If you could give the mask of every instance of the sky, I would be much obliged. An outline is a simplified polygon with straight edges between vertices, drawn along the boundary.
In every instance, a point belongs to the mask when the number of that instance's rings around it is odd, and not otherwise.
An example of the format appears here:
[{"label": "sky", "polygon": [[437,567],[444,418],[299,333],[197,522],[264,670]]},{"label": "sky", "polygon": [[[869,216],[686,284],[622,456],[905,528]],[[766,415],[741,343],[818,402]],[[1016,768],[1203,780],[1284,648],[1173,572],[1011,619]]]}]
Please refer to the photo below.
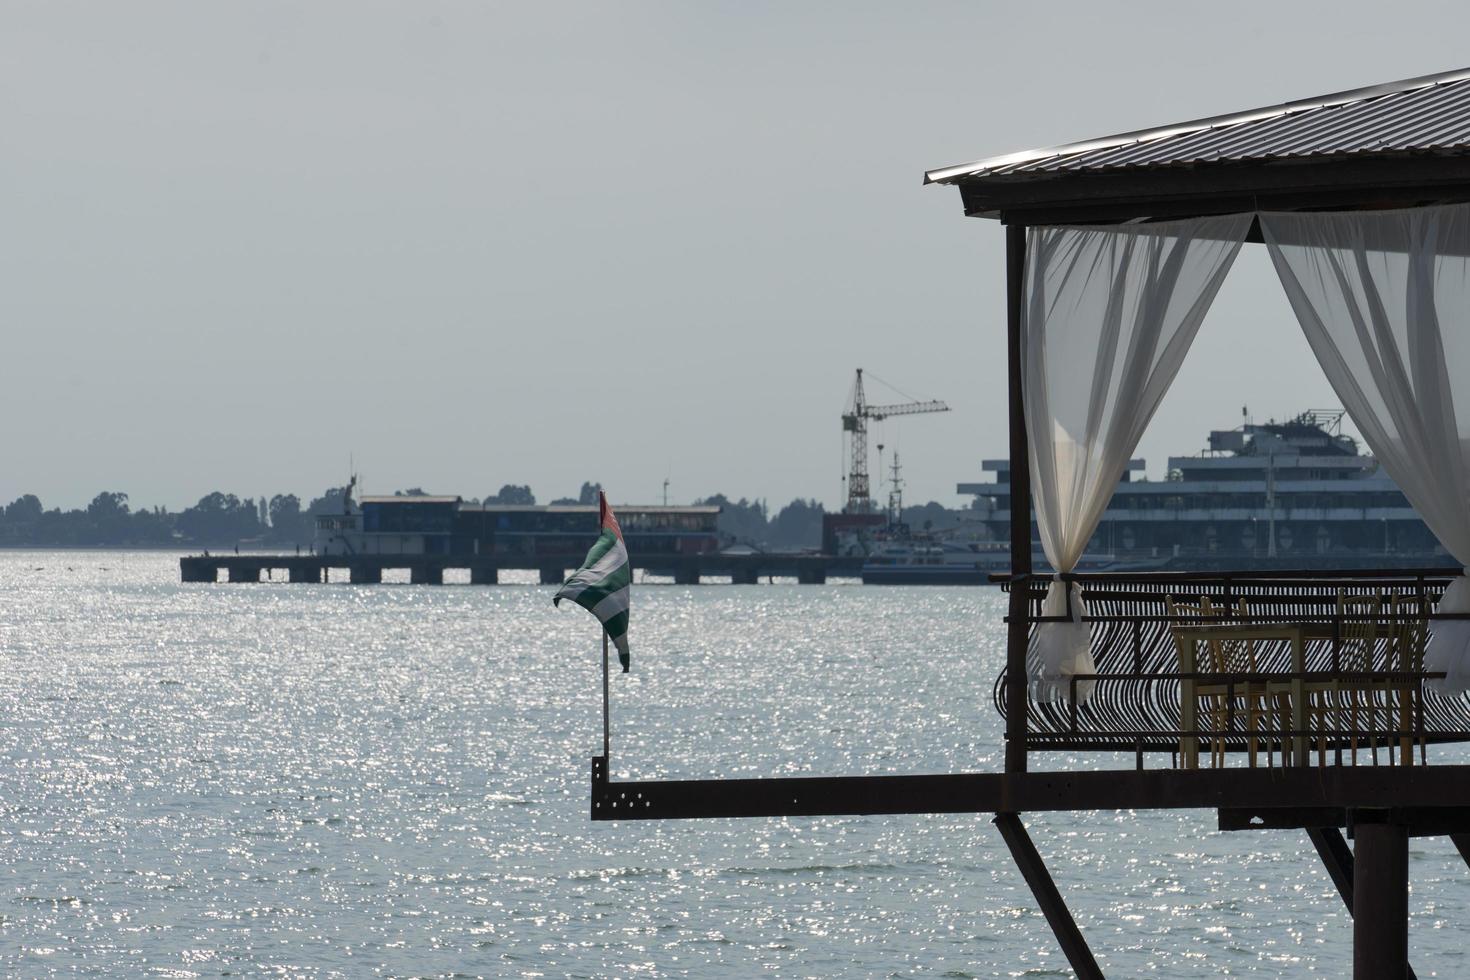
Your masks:
[{"label": "sky", "polygon": [[[908,500],[962,504],[954,484],[979,478],[981,459],[1006,455],[1003,230],[993,221],[963,217],[956,189],[921,185],[924,170],[1001,153],[1263,105],[1464,66],[1470,6],[1462,3],[795,3],[177,2],[0,2],[0,503],[33,492],[48,506],[82,506],[101,489],[127,492],[135,505],[185,507],[210,491],[315,496],[356,467],[370,493],[413,487],[479,498],[506,483],[528,483],[543,502],[599,480],[619,502],[684,502],[709,494],[842,503],[842,410],[858,366],[897,388],[870,384],[871,401],[943,398],[953,411],[885,422],[881,440],[902,452]],[[1160,477],[1167,456],[1198,452],[1211,428],[1334,405],[1260,247],[1246,246],[1138,453]]]}]

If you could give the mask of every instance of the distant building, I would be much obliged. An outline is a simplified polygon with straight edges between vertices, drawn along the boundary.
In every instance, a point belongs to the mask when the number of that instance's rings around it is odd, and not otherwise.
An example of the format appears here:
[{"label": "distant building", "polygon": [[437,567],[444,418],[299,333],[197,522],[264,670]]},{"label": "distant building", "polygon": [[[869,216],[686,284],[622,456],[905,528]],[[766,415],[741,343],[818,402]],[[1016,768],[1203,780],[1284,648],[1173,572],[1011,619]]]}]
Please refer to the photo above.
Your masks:
[{"label": "distant building", "polygon": [[[1132,460],[1087,550],[1090,558],[1122,561],[1208,556],[1232,559],[1294,559],[1305,567],[1324,556],[1389,557],[1395,565],[1415,560],[1442,565],[1448,555],[1401,492],[1370,456],[1361,454],[1355,440],[1340,433],[1341,411],[1305,413],[1282,423],[1251,424],[1210,434],[1209,448],[1197,456],[1169,457],[1168,478],[1159,482],[1131,478],[1145,467],[1143,460]],[[1010,466],[1007,460],[985,460],[982,468],[995,473],[995,482],[959,483],[957,492],[974,495],[985,522],[998,540],[1009,536]],[[1033,520],[1032,537],[1040,546]]]},{"label": "distant building", "polygon": [[886,525],[888,517],[884,512],[866,513],[837,512],[823,515],[821,550],[823,554],[843,556],[864,556],[870,548],[872,535]]},{"label": "distant building", "polygon": [[[348,513],[317,516],[313,549],[318,554],[338,555],[377,554],[433,555],[513,555],[524,558],[541,557],[578,564],[598,534],[598,508],[594,505],[517,506],[467,504],[458,496],[368,496],[348,507]],[[629,549],[641,556],[702,554],[719,550],[720,542],[716,526],[720,508],[716,506],[673,507],[620,505],[615,509]]]}]

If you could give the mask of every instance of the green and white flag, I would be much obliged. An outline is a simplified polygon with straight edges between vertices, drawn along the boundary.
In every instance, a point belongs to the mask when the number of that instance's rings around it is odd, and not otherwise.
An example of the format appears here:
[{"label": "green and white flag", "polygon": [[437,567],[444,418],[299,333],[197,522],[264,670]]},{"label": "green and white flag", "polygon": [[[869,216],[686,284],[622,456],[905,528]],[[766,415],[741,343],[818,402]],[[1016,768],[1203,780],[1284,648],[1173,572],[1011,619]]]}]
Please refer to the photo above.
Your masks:
[{"label": "green and white flag", "polygon": [[587,609],[600,620],[608,636],[616,647],[623,672],[629,672],[630,661],[627,637],[631,567],[621,530],[604,494],[599,490],[600,522],[601,534],[590,550],[583,564],[564,584],[553,599],[554,605],[565,599],[573,601]]}]

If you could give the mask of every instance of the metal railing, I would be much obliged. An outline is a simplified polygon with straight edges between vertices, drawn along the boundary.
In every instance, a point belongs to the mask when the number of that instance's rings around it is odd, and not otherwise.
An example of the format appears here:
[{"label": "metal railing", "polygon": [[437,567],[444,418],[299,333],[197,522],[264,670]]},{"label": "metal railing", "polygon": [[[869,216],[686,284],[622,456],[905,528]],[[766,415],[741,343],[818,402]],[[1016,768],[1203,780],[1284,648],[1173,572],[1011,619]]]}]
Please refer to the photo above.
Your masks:
[{"label": "metal railing", "polygon": [[[1034,750],[1134,751],[1178,753],[1184,739],[1195,739],[1230,752],[1249,751],[1252,742],[1270,738],[1275,746],[1303,738],[1337,751],[1363,740],[1410,740],[1422,744],[1470,740],[1470,700],[1461,695],[1440,695],[1425,685],[1443,676],[1394,664],[1388,635],[1375,638],[1366,669],[1343,670],[1342,637],[1353,623],[1417,624],[1427,637],[1434,621],[1470,617],[1436,612],[1435,605],[1458,569],[1372,569],[1342,572],[1085,573],[1060,577],[1080,584],[1096,672],[1069,678],[1063,692],[1045,684],[1042,698],[1028,685],[1027,744]],[[1331,623],[1330,636],[1306,643],[1304,670],[1293,670],[1289,643],[1279,639],[1252,639],[1258,670],[1244,673],[1181,672],[1173,629],[1181,625],[1207,626],[1232,623]],[[1334,711],[1315,702],[1308,713],[1314,723],[1304,728],[1275,727],[1271,732],[1251,734],[1239,724],[1245,698],[1258,695],[1252,687],[1293,683],[1319,687],[1335,683],[1363,700],[1352,724],[1328,724]],[[1226,688],[1223,697],[1224,726],[1209,721],[1202,710],[1197,727],[1185,732],[1180,711],[1185,683]],[[1072,615],[1042,617],[1041,604],[1053,574],[1003,577],[1005,589],[1027,588],[1032,639],[1040,622],[1072,621]],[[1339,610],[1339,601],[1390,594],[1409,597],[1408,610],[1358,614]],[[1220,607],[1214,615],[1170,614],[1170,599],[1193,602],[1202,596]],[[1402,696],[1412,698],[1412,724],[1387,722]],[[996,708],[1004,716],[1007,675],[1003,670],[992,691]],[[1091,697],[1079,699],[1077,686],[1091,682]],[[1247,613],[1237,612],[1243,599]]]}]

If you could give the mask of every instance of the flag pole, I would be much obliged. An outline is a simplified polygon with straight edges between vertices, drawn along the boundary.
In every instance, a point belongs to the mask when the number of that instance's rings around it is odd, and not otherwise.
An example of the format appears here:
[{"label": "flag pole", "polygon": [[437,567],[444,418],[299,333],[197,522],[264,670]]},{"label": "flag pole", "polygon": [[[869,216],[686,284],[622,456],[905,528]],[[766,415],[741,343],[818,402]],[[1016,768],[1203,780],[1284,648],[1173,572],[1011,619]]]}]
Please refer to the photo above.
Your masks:
[{"label": "flag pole", "polygon": [[607,631],[602,628],[602,674],[603,714],[603,756],[606,763],[610,753],[609,686],[609,643]]}]

